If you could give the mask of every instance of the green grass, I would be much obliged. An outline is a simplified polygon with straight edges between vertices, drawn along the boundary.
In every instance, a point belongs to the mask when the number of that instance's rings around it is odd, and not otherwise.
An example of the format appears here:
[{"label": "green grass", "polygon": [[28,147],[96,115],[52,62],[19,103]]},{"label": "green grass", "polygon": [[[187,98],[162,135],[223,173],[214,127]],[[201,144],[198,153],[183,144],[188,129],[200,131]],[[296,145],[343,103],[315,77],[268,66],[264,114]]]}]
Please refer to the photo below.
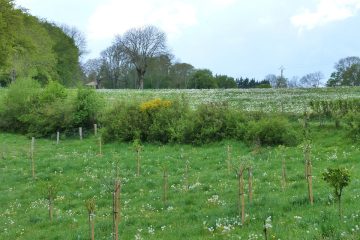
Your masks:
[{"label": "green grass", "polygon": [[202,103],[215,102],[227,102],[230,106],[247,111],[280,112],[295,113],[303,113],[305,106],[309,106],[310,100],[331,100],[355,98],[360,98],[360,87],[339,87],[335,88],[287,89],[208,89],[198,90],[194,89],[182,90],[167,89],[159,90],[131,90],[127,89],[115,90],[110,90],[106,89],[98,90],[99,94],[105,97],[109,103],[120,100],[127,101],[130,99],[134,100],[143,101],[155,98],[173,99],[182,97],[188,100],[190,105],[194,107]]},{"label": "green grass", "polygon": [[[320,129],[317,123],[312,123],[312,137],[313,183],[315,199],[314,206],[310,206],[307,199],[307,186],[304,177],[303,155],[301,146],[286,148],[281,154],[278,148],[261,148],[257,154],[252,154],[253,149],[240,142],[227,141],[196,147],[188,145],[145,145],[141,161],[141,177],[136,177],[136,166],[135,153],[131,144],[119,143],[106,144],[103,149],[104,155],[98,156],[97,140],[92,135],[82,141],[72,138],[62,139],[58,146],[54,140],[44,139],[36,140],[35,152],[36,180],[32,180],[29,156],[30,139],[19,135],[0,133],[0,239],[88,239],[87,211],[84,202],[91,197],[96,197],[95,239],[111,239],[112,223],[112,198],[111,189],[116,167],[118,164],[122,183],[121,200],[122,210],[119,230],[121,239],[264,239],[263,231],[264,219],[272,216],[272,227],[269,235],[271,239],[360,239],[360,170],[360,148],[358,143],[351,142],[343,129],[335,130],[331,124]],[[245,162],[252,165],[254,170],[254,195],[252,204],[246,203],[246,223],[241,227],[237,206],[238,182],[234,169],[229,175],[226,160],[226,147],[231,144],[234,167]],[[339,220],[336,203],[333,202],[332,191],[320,177],[325,168],[343,166],[350,169],[352,182],[345,190],[343,198],[344,218]],[[53,223],[49,222],[47,204],[44,193],[44,185],[46,181],[56,182],[58,186]],[[169,170],[169,180],[168,201],[165,206],[162,201],[162,169],[165,165]],[[281,163],[282,155],[286,158],[288,181],[285,191],[281,186]],[[184,175],[186,161],[190,162],[189,178],[190,190],[186,191]]]},{"label": "green grass", "polygon": [[[308,106],[311,100],[332,100],[354,98],[360,98],[360,87],[338,87],[334,88],[288,89],[218,89],[202,90],[190,89],[186,90],[182,89],[143,90],[121,89],[114,90],[106,89],[98,90],[98,93],[106,99],[108,104],[110,105],[117,101],[127,101],[131,100],[144,101],[155,98],[159,98],[170,99],[183,97],[188,100],[190,105],[194,107],[202,103],[215,102],[227,102],[230,106],[247,111],[281,112],[294,113],[303,113],[305,106]],[[0,88],[0,100],[6,93],[7,89]],[[69,90],[70,94],[75,94],[75,90]]]}]

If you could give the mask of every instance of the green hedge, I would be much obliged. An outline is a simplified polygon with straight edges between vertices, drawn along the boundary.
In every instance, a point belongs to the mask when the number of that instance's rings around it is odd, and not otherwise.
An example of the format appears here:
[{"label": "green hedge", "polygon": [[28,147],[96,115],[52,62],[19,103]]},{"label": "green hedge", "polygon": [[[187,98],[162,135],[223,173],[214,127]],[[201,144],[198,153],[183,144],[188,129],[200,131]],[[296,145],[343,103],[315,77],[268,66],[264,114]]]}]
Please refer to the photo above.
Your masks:
[{"label": "green hedge", "polygon": [[101,107],[101,101],[94,90],[88,89],[83,89],[79,88],[75,96],[67,94],[68,91],[60,84],[56,82],[51,82],[47,84],[45,88],[41,88],[39,84],[34,80],[30,79],[19,79],[11,84],[7,93],[1,105],[0,114],[0,128],[5,131],[16,132],[38,137],[47,136],[51,135],[59,131],[65,132],[72,131],[73,128],[81,126],[85,128],[90,128],[97,120],[97,115]]},{"label": "green hedge", "polygon": [[260,112],[252,114],[230,108],[227,104],[217,103],[203,104],[192,110],[184,97],[173,100],[152,99],[145,102],[129,101],[116,103],[104,111],[105,105],[93,89],[79,88],[75,94],[70,94],[61,84],[54,82],[50,82],[43,88],[35,81],[31,79],[19,79],[11,84],[7,93],[0,106],[0,126],[2,130],[22,133],[39,137],[53,135],[56,131],[71,132],[80,127],[91,129],[95,122],[102,126],[102,133],[105,141],[132,141],[137,139],[144,142],[202,144],[225,139],[234,139],[251,143],[256,141],[263,145],[295,145],[298,141],[297,133],[286,117],[273,117]]}]

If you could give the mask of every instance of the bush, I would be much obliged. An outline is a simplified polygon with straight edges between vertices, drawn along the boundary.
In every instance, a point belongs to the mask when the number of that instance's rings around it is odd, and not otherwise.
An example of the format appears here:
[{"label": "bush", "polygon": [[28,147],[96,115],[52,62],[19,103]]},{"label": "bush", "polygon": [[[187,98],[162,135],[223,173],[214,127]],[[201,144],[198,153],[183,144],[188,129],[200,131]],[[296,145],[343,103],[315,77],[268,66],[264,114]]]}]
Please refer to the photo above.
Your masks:
[{"label": "bush", "polygon": [[170,101],[158,99],[154,99],[140,104],[136,102],[128,103],[118,103],[104,115],[102,123],[105,126],[103,134],[105,140],[114,140],[119,139],[125,141],[132,141],[136,139],[139,139],[143,141],[167,143],[170,142],[181,142],[183,134],[182,123],[188,110],[188,107],[186,103],[180,100]]},{"label": "bush", "polygon": [[67,97],[66,89],[60,84],[56,82],[49,82],[49,83],[42,92],[40,92],[37,98],[37,104],[32,106],[29,113],[24,115],[22,118],[23,122],[28,126],[27,133],[37,137],[42,136],[47,136],[52,134],[58,131],[65,131],[71,128],[71,123],[73,114],[69,100]]},{"label": "bush", "polygon": [[62,85],[57,82],[49,82],[43,90],[38,83],[32,79],[19,79],[11,84],[7,93],[2,103],[0,113],[0,128],[9,131],[27,134],[38,137],[51,135],[59,131],[70,131],[72,128],[80,126],[90,128],[96,121],[97,115],[102,103],[99,99],[94,90],[86,89],[79,89],[75,98],[71,99],[68,95],[66,90]]},{"label": "bush", "polygon": [[298,135],[294,129],[290,124],[286,118],[280,117],[272,117],[268,116],[268,117],[263,118],[258,121],[251,121],[248,128],[247,133],[246,139],[250,142],[258,142],[262,145],[267,145],[271,146],[278,145],[285,145],[289,146],[294,145],[298,142]]},{"label": "bush", "polygon": [[356,112],[351,112],[347,114],[345,118],[345,122],[347,123],[348,135],[355,141],[360,140],[360,113]]},{"label": "bush", "polygon": [[198,107],[192,114],[188,121],[187,128],[185,129],[184,138],[185,142],[190,143],[194,143],[198,144],[207,143],[213,141],[218,141],[226,138],[230,138],[243,139],[246,127],[246,119],[242,113],[234,110],[230,110],[226,104],[203,104]]},{"label": "bush", "polygon": [[1,129],[8,131],[20,132],[21,133],[26,133],[28,128],[27,122],[23,119],[25,115],[29,114],[33,106],[38,106],[38,100],[39,94],[41,90],[39,83],[34,80],[30,78],[21,78],[10,84],[8,91],[4,99],[2,104],[3,108],[0,113],[0,125]]},{"label": "bush", "polygon": [[72,121],[73,128],[74,127],[92,128],[93,124],[97,122],[97,119],[100,113],[101,106],[103,105],[102,100],[96,93],[94,89],[86,88],[78,88],[76,98],[74,99],[72,104],[73,108],[73,113],[74,113]]}]

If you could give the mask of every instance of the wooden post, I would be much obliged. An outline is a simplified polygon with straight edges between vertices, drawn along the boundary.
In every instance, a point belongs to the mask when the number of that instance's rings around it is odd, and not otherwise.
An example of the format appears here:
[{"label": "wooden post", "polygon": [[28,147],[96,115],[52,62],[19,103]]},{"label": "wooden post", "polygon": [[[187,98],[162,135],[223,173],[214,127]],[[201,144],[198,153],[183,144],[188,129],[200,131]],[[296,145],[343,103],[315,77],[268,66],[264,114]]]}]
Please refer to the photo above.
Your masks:
[{"label": "wooden post", "polygon": [[89,219],[91,227],[91,240],[95,240],[95,236],[94,225],[95,220],[94,222],[94,213],[92,213],[91,215],[90,213]]},{"label": "wooden post", "polygon": [[227,147],[227,163],[228,173],[231,174],[231,152],[232,148],[229,144]]},{"label": "wooden post", "polygon": [[49,209],[49,218],[51,223],[53,219],[53,196],[49,195],[48,197],[49,203],[49,207],[48,205]]},{"label": "wooden post", "polygon": [[94,124],[94,135],[97,136],[97,124]]},{"label": "wooden post", "polygon": [[141,151],[139,148],[137,151],[137,176],[140,176],[140,157],[141,159],[140,152]]},{"label": "wooden post", "polygon": [[57,144],[59,144],[60,138],[60,133],[61,132],[57,131]]},{"label": "wooden post", "polygon": [[241,165],[238,173],[239,185],[239,207],[238,205],[239,211],[239,216],[241,216],[241,219],[243,225],[245,221],[245,204],[244,187],[244,181],[243,177],[244,167],[242,166]]},{"label": "wooden post", "polygon": [[185,170],[185,179],[186,191],[189,191],[189,161],[186,161]]},{"label": "wooden post", "polygon": [[310,204],[313,205],[313,199],[312,182],[312,165],[311,160],[308,161],[307,170],[308,186],[308,192]]},{"label": "wooden post", "polygon": [[35,137],[32,137],[31,146],[31,158],[32,172],[32,176],[35,180],[35,170],[34,155],[35,139]]},{"label": "wooden post", "polygon": [[79,134],[80,140],[84,140],[83,139],[82,127],[79,127]]},{"label": "wooden post", "polygon": [[100,135],[99,140],[99,155],[102,156],[102,139]]},{"label": "wooden post", "polygon": [[96,239],[95,238],[94,227],[95,219],[94,221],[95,215],[95,200],[93,197],[92,199],[88,199],[86,202],[86,205],[88,212],[89,230],[90,238],[92,240]]},{"label": "wooden post", "polygon": [[282,161],[282,188],[285,189],[286,187],[286,180],[287,182],[286,177],[287,179],[286,172],[286,165],[285,158],[283,158]]},{"label": "wooden post", "polygon": [[252,168],[251,165],[248,169],[248,188],[249,194],[248,199],[249,197],[249,203],[252,203],[252,181],[253,177]]},{"label": "wooden post", "polygon": [[114,183],[113,200],[113,238],[114,240],[118,240],[119,238],[118,226],[120,221],[120,198],[121,184],[120,180],[116,179]]},{"label": "wooden post", "polygon": [[313,205],[313,200],[312,181],[312,165],[310,153],[311,151],[311,145],[310,141],[305,141],[304,144],[304,150],[305,168],[305,174],[308,186],[308,196],[310,204]]},{"label": "wooden post", "polygon": [[163,174],[163,199],[164,209],[165,209],[167,201],[167,196],[168,180],[168,176],[167,169],[168,168],[164,167]]}]

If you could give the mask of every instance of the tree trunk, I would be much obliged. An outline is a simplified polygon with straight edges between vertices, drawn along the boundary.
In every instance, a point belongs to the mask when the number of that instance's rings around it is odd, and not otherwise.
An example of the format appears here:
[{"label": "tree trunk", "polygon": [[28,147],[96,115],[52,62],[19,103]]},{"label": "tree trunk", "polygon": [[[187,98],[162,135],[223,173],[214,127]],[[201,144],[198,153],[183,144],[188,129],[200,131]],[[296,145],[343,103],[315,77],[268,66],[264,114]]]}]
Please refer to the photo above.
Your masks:
[{"label": "tree trunk", "polygon": [[143,88],[144,90],[144,78],[146,70],[137,68],[138,81],[137,85],[138,85],[137,87],[142,90]]}]

